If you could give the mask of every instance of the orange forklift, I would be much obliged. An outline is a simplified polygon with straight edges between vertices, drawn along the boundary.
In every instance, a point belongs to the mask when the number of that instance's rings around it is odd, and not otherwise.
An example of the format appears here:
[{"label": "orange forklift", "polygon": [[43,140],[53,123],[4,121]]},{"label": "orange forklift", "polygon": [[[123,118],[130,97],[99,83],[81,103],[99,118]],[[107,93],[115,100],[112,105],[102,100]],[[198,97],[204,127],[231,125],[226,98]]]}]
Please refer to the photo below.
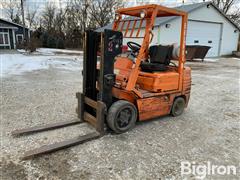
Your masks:
[{"label": "orange forklift", "polygon": [[[116,133],[123,133],[133,128],[137,121],[144,121],[170,114],[177,116],[181,115],[184,110],[187,106],[189,100],[191,87],[191,72],[190,68],[184,66],[185,60],[185,39],[187,27],[187,13],[181,11],[153,4],[147,5],[120,9],[116,11],[115,19],[113,25],[112,30],[104,30],[104,32],[98,32],[89,30],[85,34],[84,49],[83,76],[83,88],[82,92],[76,94],[78,101],[77,113],[80,120],[77,120],[32,127],[13,131],[12,135],[19,135],[38,132],[67,126],[85,122],[90,123],[96,130],[96,132],[41,147],[27,152],[24,156],[24,159],[51,152],[98,138],[104,135],[107,129],[109,129]],[[175,50],[173,45],[157,45],[149,46],[154,37],[152,31],[154,26],[154,22],[157,17],[165,17],[168,16],[181,16],[180,45],[177,58],[172,55]],[[128,40],[127,45],[130,51],[122,53],[123,38],[139,39],[143,40],[141,44]],[[144,35],[141,37],[141,33],[144,29]],[[175,59],[175,64],[172,60]]]}]

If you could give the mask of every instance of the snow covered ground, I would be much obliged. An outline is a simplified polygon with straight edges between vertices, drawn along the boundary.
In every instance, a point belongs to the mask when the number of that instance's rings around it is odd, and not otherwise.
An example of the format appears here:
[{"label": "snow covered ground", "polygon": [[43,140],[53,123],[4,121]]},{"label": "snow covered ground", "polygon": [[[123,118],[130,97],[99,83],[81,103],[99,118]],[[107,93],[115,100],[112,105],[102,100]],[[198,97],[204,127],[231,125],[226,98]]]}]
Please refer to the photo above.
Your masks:
[{"label": "snow covered ground", "polygon": [[70,55],[57,55],[53,56],[39,55],[14,54],[0,54],[0,62],[1,70],[0,77],[4,77],[12,75],[19,75],[25,72],[29,72],[31,71],[44,69],[55,68],[66,70],[74,71],[78,71],[81,70],[82,56]]},{"label": "snow covered ground", "polygon": [[[35,53],[34,51],[32,54],[37,55],[49,55],[64,54],[70,54],[79,55],[77,54],[82,55],[83,53],[83,51],[77,50],[60,49],[51,48],[38,48]],[[18,52],[23,53],[27,53],[26,51],[22,49],[18,49]]]},{"label": "snow covered ground", "polygon": [[[207,62],[215,62],[219,60],[219,58],[205,58],[204,61]],[[201,61],[201,59],[198,60]]]},{"label": "snow covered ground", "polygon": [[[12,53],[10,53],[0,54],[0,77],[4,77],[12,75],[19,75],[25,72],[30,72],[36,70],[40,70],[44,69],[55,68],[72,71],[80,71],[82,67],[83,53],[82,51],[59,49],[40,48],[35,52],[30,54],[28,53],[24,50],[18,50],[18,52]],[[207,58],[203,61],[208,62],[215,62],[219,60],[219,58]]]}]

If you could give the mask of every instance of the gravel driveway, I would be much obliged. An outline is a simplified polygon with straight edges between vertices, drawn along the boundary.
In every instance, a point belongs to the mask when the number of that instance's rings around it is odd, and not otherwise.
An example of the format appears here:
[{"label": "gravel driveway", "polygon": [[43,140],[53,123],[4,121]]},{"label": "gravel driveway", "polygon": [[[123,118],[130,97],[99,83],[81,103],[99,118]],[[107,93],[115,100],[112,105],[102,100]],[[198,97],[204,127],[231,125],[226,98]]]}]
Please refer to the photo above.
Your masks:
[{"label": "gravel driveway", "polygon": [[[75,108],[77,104],[75,93],[81,89],[81,70],[62,69],[51,67],[47,69],[37,70],[16,75],[7,76],[2,78],[1,87],[2,102],[1,107],[1,174],[3,180],[46,179],[60,179],[64,180],[79,179],[195,179],[194,175],[181,177],[180,170],[181,161],[195,162],[197,164],[205,164],[209,161],[217,165],[239,165],[240,160],[239,101],[239,75],[240,60],[235,58],[222,58],[217,62],[187,62],[192,69],[192,90],[189,105],[182,116],[178,117],[167,116],[147,122],[138,124],[132,131],[119,135],[108,134],[100,139],[30,160],[24,162],[19,159],[25,151],[43,145],[92,132],[93,128],[86,124],[82,124],[32,135],[14,138],[9,134],[12,130],[29,126],[76,119]],[[222,176],[216,175],[207,178],[218,179],[238,179],[239,176],[229,175]]]}]

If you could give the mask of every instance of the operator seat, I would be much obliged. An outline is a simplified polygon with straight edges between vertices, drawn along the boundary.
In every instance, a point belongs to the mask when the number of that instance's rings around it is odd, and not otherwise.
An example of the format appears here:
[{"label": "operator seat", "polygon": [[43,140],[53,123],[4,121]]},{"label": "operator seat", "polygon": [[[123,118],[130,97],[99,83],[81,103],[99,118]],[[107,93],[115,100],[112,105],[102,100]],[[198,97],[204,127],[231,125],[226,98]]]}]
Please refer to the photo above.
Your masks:
[{"label": "operator seat", "polygon": [[170,62],[172,56],[173,46],[169,45],[154,45],[149,48],[149,57],[150,57],[148,61],[142,62],[140,66],[142,71],[147,72],[161,71],[165,71]]}]

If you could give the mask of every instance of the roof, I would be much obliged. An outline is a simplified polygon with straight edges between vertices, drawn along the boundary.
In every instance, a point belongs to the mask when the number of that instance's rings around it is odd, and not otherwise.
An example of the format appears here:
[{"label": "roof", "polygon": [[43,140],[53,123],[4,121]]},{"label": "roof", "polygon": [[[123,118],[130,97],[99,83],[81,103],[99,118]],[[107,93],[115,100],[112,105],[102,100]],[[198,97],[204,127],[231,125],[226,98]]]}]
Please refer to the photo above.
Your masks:
[{"label": "roof", "polygon": [[[184,11],[188,13],[189,13],[204,6],[211,5],[222,15],[239,30],[240,30],[240,27],[229,18],[224,12],[211,2],[200,2],[202,3],[197,3],[188,5],[184,5],[177,7],[174,8],[177,9],[182,10]],[[160,25],[164,23],[166,23],[178,17],[166,17],[165,21],[163,18],[157,18],[156,23],[155,21],[155,26]]]},{"label": "roof", "polygon": [[[184,5],[176,7],[173,9],[178,9],[186,12],[189,13],[208,4],[210,3],[207,2],[203,2],[201,3],[197,3],[188,5]],[[155,25],[155,26],[159,26],[160,25],[168,22],[174,19],[179,18],[177,17],[165,17],[161,18],[156,18]]]},{"label": "roof", "polygon": [[[23,27],[25,26],[12,22],[11,22],[5,19],[0,18],[0,28],[5,26],[12,27]],[[24,27],[27,29],[30,29],[26,27]]]},{"label": "roof", "polygon": [[131,16],[140,17],[141,12],[144,10],[145,14],[145,17],[151,17],[152,13],[156,10],[157,10],[157,17],[172,16],[177,16],[186,15],[186,12],[179,10],[181,9],[176,9],[170,8],[155,4],[147,4],[149,5],[135,6],[136,7],[121,8],[117,10],[116,9],[116,13],[127,15]]},{"label": "roof", "polygon": [[17,27],[11,24],[5,23],[5,22],[0,20],[0,28],[5,29],[19,29]]},{"label": "roof", "polygon": [[[211,5],[222,15],[232,24],[239,30],[240,30],[240,27],[233,22],[227,15],[211,2],[203,2],[199,3],[196,3],[188,5],[184,5],[173,8],[175,9],[187,12],[187,13],[191,13],[191,12],[196,10],[200,8],[210,4]],[[159,26],[175,19],[179,17],[177,16],[171,16],[167,17],[160,17],[156,18],[154,26]],[[105,29],[110,29],[112,28],[112,24],[109,24],[105,26],[98,29],[96,30],[99,31],[103,31]],[[144,28],[144,23],[143,26]]]}]

